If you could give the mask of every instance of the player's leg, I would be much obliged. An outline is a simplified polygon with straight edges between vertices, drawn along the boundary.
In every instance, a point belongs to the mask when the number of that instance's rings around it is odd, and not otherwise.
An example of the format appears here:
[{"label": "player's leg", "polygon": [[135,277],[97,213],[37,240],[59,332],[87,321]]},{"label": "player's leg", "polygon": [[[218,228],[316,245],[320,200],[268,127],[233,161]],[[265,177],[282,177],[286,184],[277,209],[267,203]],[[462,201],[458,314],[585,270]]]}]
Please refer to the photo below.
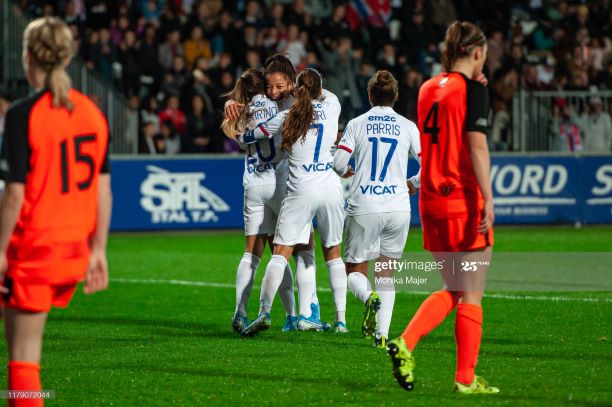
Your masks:
[{"label": "player's leg", "polygon": [[[9,354],[8,371],[8,390],[29,390],[38,391],[42,390],[40,376],[40,362],[44,329],[47,317],[47,312],[31,312],[13,308],[4,308],[4,320],[5,334]],[[14,399],[9,401],[9,406],[22,407],[28,407],[43,406],[43,399]]]},{"label": "player's leg", "polygon": [[[314,233],[312,233],[308,244],[304,244],[296,245],[294,253],[296,265],[296,280],[300,275],[300,280],[302,281],[304,290],[302,291],[304,294],[302,299],[306,302],[301,306],[299,313],[303,315],[311,315],[316,319],[320,319],[320,308],[316,286],[316,261],[314,243]],[[311,292],[310,301],[307,297],[307,292]],[[298,288],[300,299],[302,295],[299,289],[299,283]],[[310,312],[306,307],[310,307]]]},{"label": "player's leg", "polygon": [[[389,342],[387,349],[393,365],[393,374],[399,385],[409,391],[413,389],[414,383],[414,377],[413,372],[415,365],[413,353],[418,342],[442,322],[456,306],[458,301],[457,293],[449,290],[453,285],[451,281],[447,281],[449,274],[445,273],[443,268],[441,275],[445,283],[445,288],[430,295],[419,307],[401,336]],[[436,261],[446,264],[452,264],[453,256],[447,242],[453,229],[446,219],[440,220],[433,220],[421,217],[425,250],[431,251]]]},{"label": "player's leg", "polygon": [[339,186],[335,191],[321,191],[319,196],[320,204],[316,213],[321,240],[323,253],[329,273],[329,280],[335,307],[335,331],[342,333],[347,332],[345,315],[346,311],[347,277],[345,265],[341,257],[341,244],[345,220],[344,199],[342,190]]},{"label": "player's leg", "polygon": [[454,273],[459,276],[459,283],[462,290],[456,312],[455,329],[455,336],[457,355],[455,381],[455,391],[470,394],[488,394],[500,392],[498,388],[490,386],[482,377],[476,376],[475,369],[478,359],[482,334],[483,313],[481,303],[484,292],[486,276],[492,253],[492,249],[490,246],[483,249],[459,254],[455,264],[460,265],[468,265],[470,270],[466,271],[464,266],[458,266]]},{"label": "player's leg", "polygon": [[[292,271],[289,262],[288,262],[284,272],[282,281],[278,291],[286,314],[286,319],[282,329],[283,332],[292,331],[296,329],[297,319],[295,315],[295,307],[294,284],[293,272]],[[273,241],[273,236],[268,236],[268,242],[273,255],[274,246]]]},{"label": "player's leg", "polygon": [[241,332],[249,323],[247,316],[247,305],[255,278],[257,268],[260,262],[261,256],[265,247],[268,229],[274,229],[274,224],[270,224],[270,221],[265,221],[271,216],[262,199],[261,188],[257,187],[246,189],[244,197],[244,205],[243,209],[245,229],[245,250],[237,268],[236,275],[236,308],[232,320],[232,329],[236,332]]},{"label": "player's leg", "polygon": [[270,311],[273,300],[281,284],[288,261],[292,254],[294,245],[300,243],[306,243],[311,230],[312,215],[308,216],[312,212],[307,200],[298,195],[289,195],[284,199],[279,214],[275,234],[273,255],[267,266],[263,280],[260,295],[260,308],[258,318],[243,330],[241,336],[252,336],[262,330],[269,328],[271,324],[270,317]]},{"label": "player's leg", "polygon": [[[379,264],[386,263],[391,265],[393,260],[401,259],[407,239],[410,222],[410,211],[380,214],[384,226],[380,235],[380,256],[378,260]],[[374,345],[379,348],[386,348],[387,339],[389,336],[389,329],[392,317],[395,299],[395,287],[393,279],[394,267],[390,267],[386,270],[382,270],[377,275],[375,282],[375,290],[381,300],[381,306],[377,316],[377,323],[378,327],[376,332]]]}]

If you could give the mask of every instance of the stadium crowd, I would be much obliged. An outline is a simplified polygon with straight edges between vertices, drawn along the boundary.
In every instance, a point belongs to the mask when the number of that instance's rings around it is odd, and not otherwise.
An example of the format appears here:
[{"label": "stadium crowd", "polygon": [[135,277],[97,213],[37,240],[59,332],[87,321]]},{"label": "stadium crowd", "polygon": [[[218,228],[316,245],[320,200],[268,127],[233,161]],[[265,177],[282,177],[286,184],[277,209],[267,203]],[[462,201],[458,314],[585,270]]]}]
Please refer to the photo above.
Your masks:
[{"label": "stadium crowd", "polygon": [[[287,54],[298,71],[306,67],[316,68],[324,75],[326,87],[340,98],[343,109],[341,125],[369,108],[365,83],[377,69],[388,69],[400,80],[400,97],[395,107],[398,112],[415,121],[418,90],[424,80],[440,71],[440,46],[446,27],[456,19],[478,22],[486,31],[488,38],[488,59],[486,69],[491,98],[492,116],[491,148],[507,151],[511,145],[512,99],[517,89],[542,90],[567,90],[612,89],[612,44],[610,40],[612,13],[609,0],[566,1],[414,0],[361,1],[301,0],[115,0],[20,0],[20,7],[34,16],[59,15],[68,23],[78,41],[78,53],[90,67],[125,93],[133,120],[138,122],[139,134],[138,151],[145,154],[223,152],[239,151],[237,144],[224,137],[218,128],[223,114],[224,94],[229,91],[242,71],[250,67],[260,67],[267,57],[278,52]],[[556,116],[551,124],[551,134],[578,131],[596,120],[603,134],[609,133],[610,114],[601,108],[601,100],[593,99],[583,112],[573,112],[562,98],[555,103]]]}]

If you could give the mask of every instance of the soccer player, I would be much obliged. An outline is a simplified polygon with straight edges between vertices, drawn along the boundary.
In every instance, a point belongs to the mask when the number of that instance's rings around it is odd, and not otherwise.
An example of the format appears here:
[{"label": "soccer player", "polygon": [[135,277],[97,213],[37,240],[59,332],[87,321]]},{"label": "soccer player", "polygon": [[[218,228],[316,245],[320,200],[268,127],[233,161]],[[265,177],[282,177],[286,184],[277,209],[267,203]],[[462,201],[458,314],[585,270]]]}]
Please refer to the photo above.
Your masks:
[{"label": "soccer player", "polygon": [[[274,253],[266,269],[260,297],[260,313],[257,319],[243,331],[243,335],[250,336],[270,327],[270,308],[280,282],[280,272],[286,265],[295,245],[307,243],[311,235],[313,217],[317,217],[323,252],[329,271],[336,309],[335,332],[346,332],[345,314],[346,300],[346,272],[340,253],[344,215],[344,203],[340,179],[333,171],[333,147],[336,143],[338,122],[341,108],[337,97],[330,93],[323,97],[322,78],[316,70],[306,69],[296,77],[296,100],[290,110],[282,112],[270,121],[243,135],[244,142],[250,143],[282,133],[282,149],[288,152],[289,172],[286,197],[283,201],[276,228]],[[315,290],[314,283],[307,287],[302,284],[299,300],[298,330],[325,330],[323,323],[313,315],[309,306],[310,293],[306,289]]]},{"label": "soccer player", "polygon": [[[236,308],[232,321],[232,329],[239,334],[249,323],[247,316],[247,304],[261,257],[269,236],[273,235],[281,202],[285,195],[288,168],[287,166],[286,153],[281,150],[282,137],[278,137],[247,146],[246,151],[243,181],[244,191],[244,218],[246,242],[245,251],[237,269],[236,278]],[[241,110],[240,115],[236,120],[224,119],[221,127],[228,137],[235,138],[247,130],[251,129],[275,116],[278,112],[277,103],[266,97],[264,91],[263,71],[248,68],[239,78],[234,88],[227,96],[231,99],[249,107]],[[297,318],[295,314],[295,301],[293,289],[293,273],[287,264],[279,291],[286,313],[286,319],[282,331],[296,330]]]},{"label": "soccer player", "polygon": [[375,73],[368,83],[368,96],[372,107],[368,112],[348,122],[334,158],[334,168],[340,177],[351,176],[352,170],[349,165],[349,160],[352,155],[356,162],[355,175],[348,200],[347,218],[345,224],[345,259],[348,276],[348,287],[355,297],[365,304],[365,310],[361,333],[367,336],[375,336],[375,347],[385,348],[395,299],[392,270],[383,270],[376,274],[374,293],[368,280],[368,261],[376,259],[381,263],[401,257],[408,235],[410,220],[409,184],[414,193],[419,183],[419,174],[406,181],[409,153],[420,162],[420,142],[418,130],[415,124],[397,113],[392,108],[398,97],[398,82],[390,72],[383,70]]},{"label": "soccer player", "polygon": [[[111,197],[108,152],[109,133],[106,118],[90,99],[71,88],[70,80],[65,70],[72,56],[74,44],[70,29],[58,18],[46,17],[32,21],[25,29],[23,59],[25,74],[36,93],[13,104],[7,113],[4,137],[0,159],[0,176],[7,183],[0,206],[0,290],[3,294],[5,333],[9,352],[8,375],[9,390],[41,390],[40,375],[40,361],[44,328],[48,313],[52,306],[67,307],[78,283],[84,279],[84,293],[89,294],[105,289],[108,284],[106,247],[111,207]],[[42,399],[15,400],[8,401],[11,406],[43,406]]]},{"label": "soccer player", "polygon": [[[295,99],[293,95],[296,72],[290,60],[282,54],[276,54],[265,60],[264,76],[266,95],[277,104],[279,111],[288,110],[293,104]],[[294,249],[294,257],[296,265],[296,274],[298,293],[312,292],[310,303],[311,312],[315,319],[320,319],[320,308],[316,290],[316,266],[314,246],[314,237],[312,236],[307,245],[296,245]],[[245,105],[231,99],[227,101],[225,108],[225,116],[233,120],[238,118]],[[325,331],[331,326],[325,322]],[[325,96],[332,93],[322,90]],[[306,300],[305,295],[300,294],[300,298]],[[311,285],[315,289],[310,289]]]},{"label": "soccer player", "polygon": [[[420,207],[424,244],[424,248],[432,252],[436,260],[445,264],[441,272],[445,285],[444,289],[434,293],[423,302],[401,336],[389,342],[387,349],[393,364],[393,373],[399,384],[409,391],[413,388],[414,351],[418,341],[438,325],[456,308],[455,331],[457,357],[454,389],[457,393],[484,394],[497,393],[499,389],[488,385],[484,378],[474,375],[482,334],[482,311],[481,304],[487,267],[492,254],[494,213],[490,177],[490,162],[487,144],[487,130],[489,105],[487,89],[479,81],[487,53],[486,37],[480,28],[470,22],[455,22],[447,29],[442,57],[445,72],[427,81],[420,89],[418,101],[418,121],[421,134],[422,160]],[[457,265],[467,262],[478,265],[469,272],[451,269],[452,262]]]}]

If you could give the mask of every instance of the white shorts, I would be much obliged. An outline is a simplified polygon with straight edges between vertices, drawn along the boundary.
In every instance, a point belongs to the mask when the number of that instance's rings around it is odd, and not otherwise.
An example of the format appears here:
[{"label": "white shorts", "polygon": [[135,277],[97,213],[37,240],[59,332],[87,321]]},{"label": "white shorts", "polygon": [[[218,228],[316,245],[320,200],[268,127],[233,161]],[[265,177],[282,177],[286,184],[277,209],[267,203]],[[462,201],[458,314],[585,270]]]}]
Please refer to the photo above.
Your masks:
[{"label": "white shorts", "polygon": [[345,216],[343,192],[340,186],[336,187],[312,188],[287,195],[283,201],[276,228],[274,243],[289,246],[308,243],[312,229],[312,220],[316,215],[321,239],[322,247],[332,247],[341,243]]},{"label": "white shorts", "polygon": [[243,206],[245,235],[247,236],[263,234],[273,235],[275,230],[278,215],[280,210],[281,204],[286,192],[286,184],[281,184],[277,185],[266,185],[247,188],[244,193],[244,208]]},{"label": "white shorts", "polygon": [[403,252],[408,235],[411,214],[408,210],[404,212],[394,212],[357,215],[349,215],[346,220],[344,261],[348,263],[359,263],[376,259],[381,255],[398,260]]}]

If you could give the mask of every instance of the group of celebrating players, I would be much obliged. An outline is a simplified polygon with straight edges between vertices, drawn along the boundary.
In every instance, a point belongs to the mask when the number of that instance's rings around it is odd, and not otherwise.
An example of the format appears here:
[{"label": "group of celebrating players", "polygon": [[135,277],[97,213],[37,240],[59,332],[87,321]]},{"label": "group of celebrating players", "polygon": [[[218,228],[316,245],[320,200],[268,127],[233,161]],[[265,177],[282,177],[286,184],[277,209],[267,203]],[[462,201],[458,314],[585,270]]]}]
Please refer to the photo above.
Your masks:
[{"label": "group of celebrating players", "polygon": [[[266,60],[264,70],[250,69],[244,72],[229,95],[222,127],[227,136],[237,139],[246,152],[244,179],[244,215],[246,247],[236,273],[236,307],[231,327],[242,336],[253,336],[271,327],[270,308],[278,291],[287,314],[282,331],[327,331],[333,326],[321,320],[316,288],[313,221],[316,217],[335,306],[334,333],[348,333],[345,316],[347,289],[366,306],[361,328],[363,335],[374,338],[374,346],[387,349],[393,364],[394,377],[407,390],[413,389],[414,352],[417,342],[456,309],[455,331],[457,350],[455,392],[486,394],[500,391],[475,374],[482,332],[482,301],[486,266],[478,272],[460,275],[450,270],[440,272],[446,287],[425,299],[401,337],[387,341],[395,298],[392,269],[380,271],[373,290],[368,279],[368,262],[400,259],[406,243],[411,216],[409,196],[420,189],[420,206],[424,245],[441,263],[472,261],[488,265],[493,241],[493,202],[489,179],[490,163],[486,139],[489,103],[482,70],[487,52],[486,38],[481,29],[468,22],[454,22],[447,30],[443,55],[445,72],[427,81],[419,91],[418,126],[392,110],[398,95],[398,83],[389,71],[377,71],[367,84],[371,110],[350,121],[338,141],[338,124],[341,108],[338,98],[324,88],[321,74],[310,67],[297,74],[288,58],[277,54]],[[257,319],[247,319],[247,303],[266,242],[273,252],[263,277]],[[292,271],[288,261],[295,256],[299,311],[296,318]],[[418,174],[406,180],[409,154],[422,164]],[[348,200],[344,200],[340,178],[353,177]],[[344,253],[342,258],[341,243],[344,234]],[[355,169],[348,163],[352,157]]]},{"label": "group of celebrating players", "polygon": [[[455,391],[467,394],[488,394],[500,391],[475,374],[482,333],[482,301],[486,266],[473,273],[441,272],[446,287],[426,298],[400,337],[387,341],[395,297],[393,283],[388,279],[372,288],[367,278],[369,260],[400,259],[407,239],[410,219],[409,194],[419,193],[424,245],[441,262],[477,261],[488,265],[493,242],[493,202],[490,184],[490,160],[486,141],[488,101],[482,70],[487,55],[486,37],[476,25],[457,21],[447,29],[443,58],[445,72],[427,81],[419,91],[418,126],[395,112],[392,107],[398,96],[398,83],[388,71],[378,71],[367,84],[371,110],[349,122],[338,142],[338,123],[341,107],[337,97],[323,88],[323,79],[315,69],[305,69],[298,76],[288,58],[278,54],[267,60],[263,71],[245,70],[230,95],[222,128],[227,135],[237,138],[246,150],[244,180],[244,209],[246,248],[236,273],[236,309],[232,323],[233,329],[248,337],[271,327],[270,308],[278,291],[287,314],[282,330],[326,331],[333,328],[321,320],[317,295],[312,221],[316,216],[335,305],[334,332],[348,333],[345,316],[347,287],[366,306],[361,331],[389,352],[396,381],[407,390],[413,389],[416,344],[456,309],[455,330],[457,353]],[[108,156],[109,133],[105,117],[90,99],[72,88],[66,70],[74,50],[71,32],[62,20],[46,16],[30,23],[24,33],[23,71],[36,93],[13,104],[7,112],[0,162],[0,176],[6,183],[0,206],[0,290],[9,356],[8,371],[9,390],[40,391],[40,358],[47,315],[52,306],[68,306],[78,283],[84,280],[86,294],[104,290],[108,284],[106,249],[111,207],[111,195]],[[249,322],[246,310],[256,271],[266,244],[274,251],[264,273],[257,318]],[[421,171],[406,181],[409,154],[421,162]],[[42,398],[9,399],[11,406],[42,406]],[[296,318],[293,273],[287,261],[294,255],[299,301]],[[344,200],[340,177],[353,177],[348,203]],[[344,260],[340,250],[345,235]],[[387,269],[380,277],[392,276]],[[355,169],[348,164],[352,156]]]}]

